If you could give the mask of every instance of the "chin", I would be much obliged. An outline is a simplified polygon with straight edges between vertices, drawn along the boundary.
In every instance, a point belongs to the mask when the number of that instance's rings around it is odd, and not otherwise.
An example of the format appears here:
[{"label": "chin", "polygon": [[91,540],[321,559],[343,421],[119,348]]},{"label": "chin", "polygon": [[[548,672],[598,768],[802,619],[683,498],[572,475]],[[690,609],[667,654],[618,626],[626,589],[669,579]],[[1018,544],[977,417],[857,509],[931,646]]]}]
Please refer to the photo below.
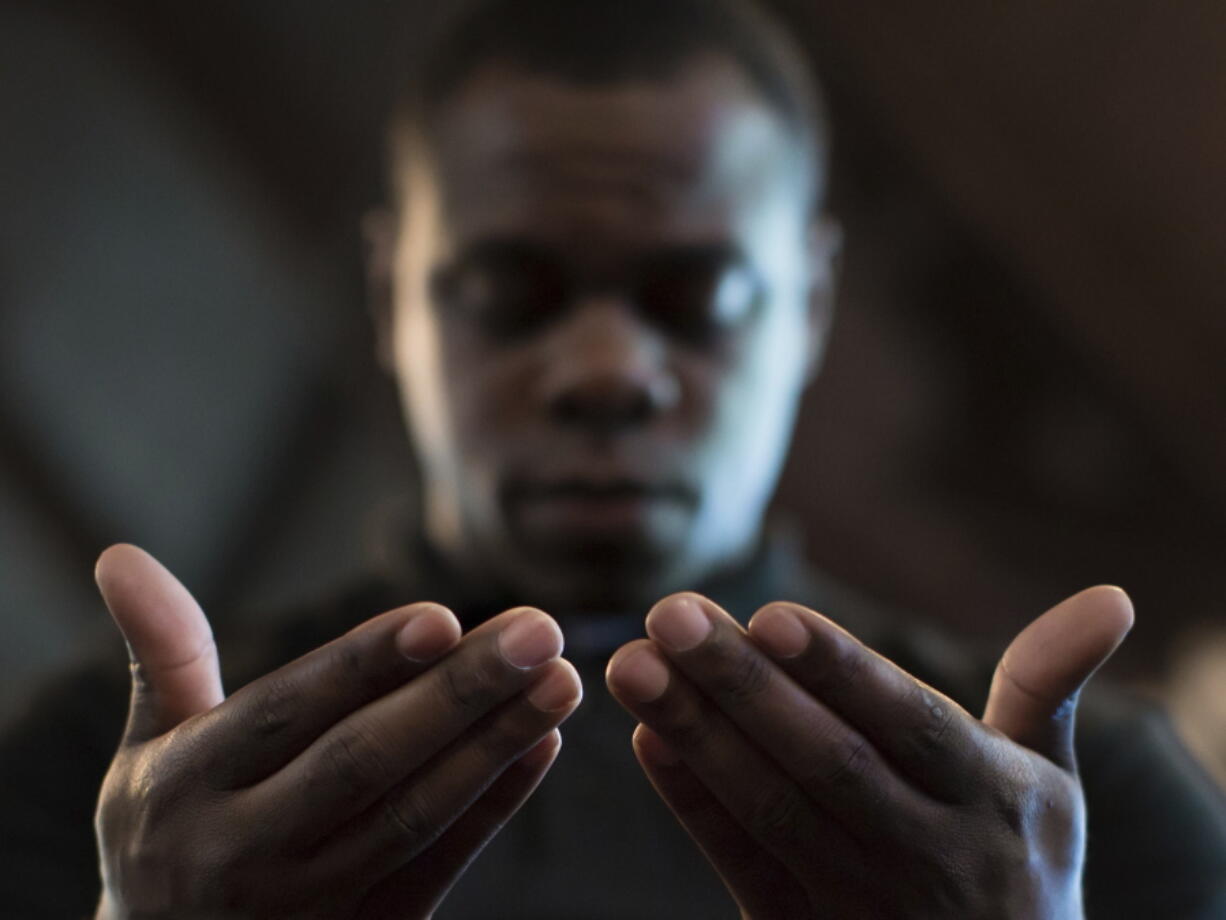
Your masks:
[{"label": "chin", "polygon": [[678,564],[678,552],[666,553],[639,545],[631,547],[587,542],[526,560],[522,558],[517,570],[518,589],[526,596],[540,599],[533,602],[547,611],[561,613],[643,613],[660,598],[678,588],[679,575],[684,566]]}]

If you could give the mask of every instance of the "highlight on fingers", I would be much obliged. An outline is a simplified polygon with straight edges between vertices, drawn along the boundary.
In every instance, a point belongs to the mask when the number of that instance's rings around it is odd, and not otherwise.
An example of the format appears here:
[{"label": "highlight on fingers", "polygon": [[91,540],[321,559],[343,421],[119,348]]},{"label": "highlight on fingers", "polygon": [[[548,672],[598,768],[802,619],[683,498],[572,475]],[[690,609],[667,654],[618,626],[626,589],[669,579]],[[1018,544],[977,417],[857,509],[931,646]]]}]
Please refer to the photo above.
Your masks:
[{"label": "highlight on fingers", "polygon": [[697,594],[686,592],[669,596],[656,604],[648,614],[646,620],[646,630],[651,639],[673,652],[682,653],[694,650],[714,632],[714,624],[706,608],[711,603]]},{"label": "highlight on fingers", "polygon": [[1135,614],[1131,599],[1121,588],[1103,585],[1084,590],[1060,603],[1028,625],[1011,644],[1001,660],[1001,668],[1022,691],[1032,696],[1058,702],[1074,694],[1117,649],[1133,626]]},{"label": "highlight on fingers", "polygon": [[762,608],[751,618],[748,628],[749,635],[764,651],[778,659],[790,659],[799,657],[809,646],[811,639],[810,630],[802,618],[806,616],[812,621],[812,615],[793,604],[775,603]]},{"label": "highlight on fingers", "polygon": [[426,603],[411,606],[408,618],[395,635],[397,649],[410,661],[423,663],[436,660],[449,651],[460,641],[462,630],[458,620],[450,610],[437,604]]},{"label": "highlight on fingers", "polygon": [[581,703],[583,696],[582,682],[577,670],[569,661],[560,658],[549,667],[541,678],[525,692],[526,699],[539,711],[552,714],[572,711]]},{"label": "highlight on fingers", "polygon": [[560,656],[564,647],[564,639],[560,628],[554,620],[543,612],[534,608],[518,608],[502,615],[506,620],[498,636],[498,649],[504,660],[514,668],[528,671]]},{"label": "highlight on fingers", "polygon": [[95,567],[95,578],[106,606],[124,638],[132,664],[133,691],[124,743],[137,743],[153,738],[220,704],[225,697],[212,629],[202,609],[184,585],[148,552],[129,544],[118,544],[101,553]]},{"label": "highlight on fingers", "polygon": [[640,759],[648,761],[651,765],[667,768],[676,766],[682,762],[682,758],[673,747],[668,744],[660,735],[644,724],[640,723],[635,729],[632,738],[632,744]]},{"label": "highlight on fingers", "polygon": [[662,697],[668,688],[670,680],[670,669],[651,640],[639,640],[619,649],[611,659],[606,669],[606,681],[614,695],[639,703],[650,703]]},{"label": "highlight on fingers", "polygon": [[95,580],[111,615],[124,636],[135,659],[150,667],[176,667],[183,663],[186,655],[195,654],[212,642],[211,630],[197,603],[185,586],[164,566],[148,552],[131,544],[116,544],[105,550],[95,564]]}]

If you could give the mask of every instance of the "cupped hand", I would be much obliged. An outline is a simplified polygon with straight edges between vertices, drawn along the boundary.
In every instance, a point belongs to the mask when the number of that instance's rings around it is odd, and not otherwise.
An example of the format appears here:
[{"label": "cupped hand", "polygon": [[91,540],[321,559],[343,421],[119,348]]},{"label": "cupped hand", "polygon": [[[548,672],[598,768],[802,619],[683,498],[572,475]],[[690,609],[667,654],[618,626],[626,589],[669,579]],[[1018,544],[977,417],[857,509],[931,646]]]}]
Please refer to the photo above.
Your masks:
[{"label": "cupped hand", "polygon": [[185,589],[150,556],[131,546],[116,546],[104,553],[96,570],[100,589],[131,650],[133,685],[128,725],[101,792],[95,821],[104,878],[99,920],[126,918],[418,918],[430,915],[468,863],[529,796],[559,752],[558,727],[582,697],[578,674],[560,656],[563,637],[553,620],[536,610],[510,610],[462,636],[456,617],[438,605],[420,604],[389,612],[224,698],[209,621]]},{"label": "cupped hand", "polygon": [[648,638],[622,647],[610,662],[607,677],[612,693],[640,722],[634,737],[635,752],[652,783],[716,868],[747,918],[989,918],[1080,919],[1086,816],[1073,753],[1073,722],[1079,689],[1122,640],[1132,623],[1132,605],[1119,589],[1097,587],[1070,599],[1035,621],[1014,640],[998,666],[982,721],[868,648],[831,621],[797,605],[775,603],[757,612],[746,630],[710,601],[687,593],[657,604],[647,618]]}]

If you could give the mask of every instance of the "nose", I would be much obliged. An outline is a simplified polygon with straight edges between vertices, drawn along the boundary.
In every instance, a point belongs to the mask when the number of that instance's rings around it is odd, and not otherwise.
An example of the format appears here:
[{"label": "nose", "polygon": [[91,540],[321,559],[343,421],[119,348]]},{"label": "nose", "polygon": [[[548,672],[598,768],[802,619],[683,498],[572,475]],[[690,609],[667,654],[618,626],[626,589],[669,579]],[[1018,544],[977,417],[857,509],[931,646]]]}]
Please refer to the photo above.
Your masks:
[{"label": "nose", "polygon": [[547,409],[554,421],[566,427],[606,435],[643,426],[674,407],[681,397],[679,380],[668,365],[668,342],[637,315],[630,305],[612,298],[593,298],[576,305],[553,339],[543,384]]}]

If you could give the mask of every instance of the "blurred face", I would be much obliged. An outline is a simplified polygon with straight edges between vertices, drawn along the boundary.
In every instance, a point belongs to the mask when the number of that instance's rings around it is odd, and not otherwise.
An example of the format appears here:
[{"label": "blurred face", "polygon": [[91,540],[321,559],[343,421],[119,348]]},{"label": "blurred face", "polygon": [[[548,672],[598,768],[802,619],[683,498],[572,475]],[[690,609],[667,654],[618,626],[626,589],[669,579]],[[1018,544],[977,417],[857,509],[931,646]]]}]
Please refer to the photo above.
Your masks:
[{"label": "blurred face", "polygon": [[752,549],[790,434],[798,396],[821,348],[829,283],[828,247],[807,206],[811,179],[786,128],[733,64],[716,57],[698,60],[669,82],[590,88],[492,67],[476,73],[443,108],[428,154],[413,162],[391,251],[392,303],[388,343],[422,468],[427,537],[467,575],[554,611],[609,610],[643,604],[734,564]]}]

